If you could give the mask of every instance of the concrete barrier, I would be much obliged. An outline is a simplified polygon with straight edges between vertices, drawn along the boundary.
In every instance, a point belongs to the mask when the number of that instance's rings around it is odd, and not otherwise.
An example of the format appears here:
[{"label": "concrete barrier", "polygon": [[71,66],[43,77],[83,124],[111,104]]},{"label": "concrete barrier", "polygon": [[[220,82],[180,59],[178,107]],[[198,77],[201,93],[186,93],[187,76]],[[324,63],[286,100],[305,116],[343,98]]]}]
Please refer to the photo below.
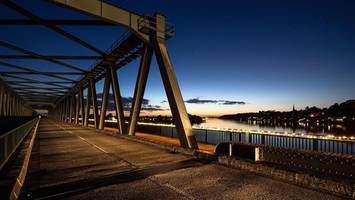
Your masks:
[{"label": "concrete barrier", "polygon": [[221,143],[216,146],[215,150],[215,154],[218,156],[228,156],[255,161],[259,161],[260,159],[260,147],[254,145],[241,143]]}]

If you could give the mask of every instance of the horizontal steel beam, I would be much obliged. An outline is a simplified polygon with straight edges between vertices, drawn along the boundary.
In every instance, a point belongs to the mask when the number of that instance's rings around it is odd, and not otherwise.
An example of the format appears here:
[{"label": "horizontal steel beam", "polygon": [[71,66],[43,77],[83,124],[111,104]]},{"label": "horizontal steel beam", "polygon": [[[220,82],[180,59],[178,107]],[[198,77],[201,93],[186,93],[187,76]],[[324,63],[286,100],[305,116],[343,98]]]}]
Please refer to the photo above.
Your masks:
[{"label": "horizontal steel beam", "polygon": [[[6,74],[2,74],[2,76],[13,78],[25,81],[36,83],[42,84],[46,84],[54,86],[60,87],[63,85],[59,85],[59,84],[48,81],[43,82],[45,81],[43,81],[35,80],[27,78],[17,76],[13,75]],[[6,82],[9,83],[11,82]]]},{"label": "horizontal steel beam", "polygon": [[68,68],[83,72],[85,73],[86,71],[78,67],[62,62],[55,59],[43,57],[43,56],[34,52],[27,50],[24,49],[9,43],[8,42],[0,41],[0,46],[4,47],[8,49],[12,50],[28,55],[36,57],[39,59],[45,60],[52,63],[63,66],[67,68]]},{"label": "horizontal steel beam", "polygon": [[[115,26],[115,24],[109,23],[105,21],[99,20],[86,20],[66,19],[62,19],[50,20],[42,19],[44,23],[56,26],[60,25],[71,26]],[[42,25],[35,20],[29,19],[31,20],[25,19],[0,19],[0,25]]]},{"label": "horizontal steel beam", "polygon": [[34,94],[23,94],[20,96],[24,99],[32,99],[30,98],[39,99],[54,100],[60,96],[56,95],[50,95]]},{"label": "horizontal steel beam", "polygon": [[[55,55],[42,55],[43,58],[57,59],[64,60],[96,60],[101,59],[104,57],[102,56],[79,56]],[[0,59],[41,59],[39,58],[34,56],[26,55],[0,55]]]},{"label": "horizontal steel beam", "polygon": [[55,89],[39,88],[14,88],[12,89],[18,93],[21,92],[28,92],[32,93],[41,92],[48,94],[62,94],[66,92],[66,91]]},{"label": "horizontal steel beam", "polygon": [[46,75],[50,74],[55,75],[83,75],[86,73],[76,72],[48,72],[34,71],[30,72],[30,71],[25,72],[11,71],[12,72],[8,71],[0,71],[0,74],[41,74]]},{"label": "horizontal steel beam", "polygon": [[45,87],[28,86],[26,85],[22,86],[16,85],[11,87],[14,89],[38,89],[53,90],[62,90],[71,89],[71,87],[48,87],[48,86],[44,88]]},{"label": "horizontal steel beam", "polygon": [[6,67],[10,68],[17,69],[32,73],[39,74],[55,78],[67,81],[74,81],[74,80],[61,76],[55,75],[57,74],[53,74],[50,72],[42,72],[32,69],[28,67],[25,67],[9,63],[1,61],[0,60],[0,65],[6,66]]},{"label": "horizontal steel beam", "polygon": [[60,95],[65,93],[61,92],[54,92],[56,91],[51,92],[47,92],[33,91],[17,91],[15,92],[21,95],[22,94],[36,95],[39,94],[46,96],[60,96]]},{"label": "horizontal steel beam", "polygon": [[31,81],[27,80],[29,81],[6,81],[7,83],[14,84],[18,83],[22,84],[20,83],[31,84],[46,84],[50,83],[59,84],[71,84],[79,82],[77,81],[39,81],[33,80],[35,81]]},{"label": "horizontal steel beam", "polygon": [[55,107],[55,104],[50,102],[42,101],[30,101],[25,104],[27,105],[32,106],[43,105],[41,106],[45,105],[53,107]]},{"label": "horizontal steel beam", "polygon": [[25,16],[50,29],[79,44],[101,55],[106,55],[105,52],[104,52],[97,48],[84,41],[78,37],[71,34],[56,26],[46,22],[45,20],[22,7],[18,5],[12,1],[1,1],[1,3],[2,3],[9,8],[14,10],[19,13]]}]

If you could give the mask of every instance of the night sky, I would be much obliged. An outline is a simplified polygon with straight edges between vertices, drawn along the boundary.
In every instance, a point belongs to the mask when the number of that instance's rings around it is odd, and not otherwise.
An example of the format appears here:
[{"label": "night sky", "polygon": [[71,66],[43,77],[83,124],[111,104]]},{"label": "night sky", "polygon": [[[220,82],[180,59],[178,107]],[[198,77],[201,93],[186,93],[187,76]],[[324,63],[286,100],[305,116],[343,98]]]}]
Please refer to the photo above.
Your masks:
[{"label": "night sky", "polygon": [[[309,106],[325,107],[355,98],[355,1],[337,0],[252,1],[181,1],[152,0],[148,1],[134,0],[111,0],[110,2],[139,13],[150,14],[158,11],[167,16],[168,20],[176,25],[176,36],[167,42],[180,86],[189,113],[203,115],[214,115],[265,110],[291,110],[293,104],[299,109]],[[41,54],[96,55],[95,53],[44,27],[38,26],[0,26],[0,40],[5,41]],[[60,26],[65,30],[104,50],[126,30],[120,27],[82,27]],[[86,19],[90,18],[39,0],[17,0],[16,2],[44,18],[54,19],[71,18]],[[168,105],[159,72],[154,57],[145,96],[150,105],[163,110],[155,113],[167,113]],[[133,96],[139,59],[118,71],[122,96],[127,97]],[[46,71],[71,71],[47,62],[35,60],[6,60],[11,63]],[[0,18],[24,18],[22,16],[0,4]],[[87,69],[92,65],[92,61],[64,61]],[[0,54],[17,54],[16,52],[0,47]],[[102,81],[97,84],[97,92],[102,91]],[[0,71],[10,71],[5,67],[0,65]],[[44,81],[46,77],[32,77]]]}]

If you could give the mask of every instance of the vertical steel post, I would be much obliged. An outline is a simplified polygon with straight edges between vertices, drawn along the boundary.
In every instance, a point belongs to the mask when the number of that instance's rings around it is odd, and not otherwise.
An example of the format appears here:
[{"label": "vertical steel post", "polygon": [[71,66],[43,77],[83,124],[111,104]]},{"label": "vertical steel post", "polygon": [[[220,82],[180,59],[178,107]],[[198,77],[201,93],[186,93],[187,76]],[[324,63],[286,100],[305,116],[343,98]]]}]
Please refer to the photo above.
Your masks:
[{"label": "vertical steel post", "polygon": [[87,94],[85,109],[84,120],[84,126],[88,126],[88,119],[90,114],[90,110],[91,96],[90,84],[89,83]]},{"label": "vertical steel post", "polygon": [[63,102],[61,102],[60,101],[59,106],[58,110],[59,108],[59,113],[58,120],[61,121],[62,121],[62,116],[63,112],[62,107],[63,109]]},{"label": "vertical steel post", "polygon": [[74,93],[75,104],[75,108],[76,106],[75,111],[75,124],[78,124],[79,122],[79,101],[75,94]]},{"label": "vertical steel post", "polygon": [[15,108],[16,104],[16,96],[14,95],[11,103],[12,111],[11,116],[16,116]]},{"label": "vertical steel post", "polygon": [[67,96],[65,103],[66,101],[66,105],[65,118],[65,122],[69,122],[69,117],[68,119],[69,113],[70,101],[68,97]]},{"label": "vertical steel post", "polygon": [[108,102],[108,99],[110,87],[110,75],[108,71],[106,71],[106,74],[104,82],[103,92],[101,108],[99,124],[99,129],[104,129],[104,122],[106,115],[107,106]]},{"label": "vertical steel post", "polygon": [[17,116],[18,116],[17,110],[18,106],[18,99],[19,98],[15,97],[14,102],[14,115]]},{"label": "vertical steel post", "polygon": [[89,85],[91,92],[91,99],[93,108],[94,118],[94,124],[96,129],[98,129],[98,124],[99,126],[98,119],[99,121],[98,110],[97,103],[96,88],[95,83],[93,79],[90,79],[89,81]]},{"label": "vertical steel post", "polygon": [[121,97],[118,79],[116,70],[112,67],[110,67],[110,71],[112,87],[113,94],[114,98],[115,110],[118,123],[118,129],[120,134],[126,134],[126,127],[125,123],[123,106]]},{"label": "vertical steel post", "polygon": [[0,116],[3,116],[3,112],[4,98],[4,87],[2,86],[0,86]]},{"label": "vertical steel post", "polygon": [[66,122],[67,118],[66,119],[67,113],[67,101],[66,97],[63,101],[63,122]]},{"label": "vertical steel post", "polygon": [[4,97],[3,102],[4,102],[2,106],[3,106],[3,115],[1,116],[6,116],[7,114],[7,102],[8,94],[5,90],[4,92],[4,96],[3,99]]},{"label": "vertical steel post", "polygon": [[58,120],[61,121],[62,121],[62,120],[63,109],[62,111],[63,106],[62,108],[63,102],[60,102],[58,106]]},{"label": "vertical steel post", "polygon": [[79,89],[79,95],[78,93],[80,107],[81,119],[81,124],[84,125],[84,117],[85,113],[84,108],[83,89],[81,86]]},{"label": "vertical steel post", "polygon": [[62,103],[62,117],[61,115],[62,119],[61,121],[64,122],[65,120],[65,116],[64,118],[65,114],[65,99],[63,99],[61,105]]},{"label": "vertical steel post", "polygon": [[73,112],[74,108],[73,95],[72,93],[68,98],[70,99],[68,99],[69,101],[69,123],[72,123]]},{"label": "vertical steel post", "polygon": [[140,111],[144,93],[145,88],[149,71],[151,61],[153,50],[151,46],[145,44],[143,57],[141,59],[140,66],[136,83],[135,88],[134,96],[131,109],[129,127],[128,134],[131,135],[135,135],[135,131]]},{"label": "vertical steel post", "polygon": [[7,100],[7,108],[6,106],[7,112],[7,116],[10,116],[11,114],[11,102],[12,96],[10,92],[6,93],[8,94],[7,97],[8,95]]}]

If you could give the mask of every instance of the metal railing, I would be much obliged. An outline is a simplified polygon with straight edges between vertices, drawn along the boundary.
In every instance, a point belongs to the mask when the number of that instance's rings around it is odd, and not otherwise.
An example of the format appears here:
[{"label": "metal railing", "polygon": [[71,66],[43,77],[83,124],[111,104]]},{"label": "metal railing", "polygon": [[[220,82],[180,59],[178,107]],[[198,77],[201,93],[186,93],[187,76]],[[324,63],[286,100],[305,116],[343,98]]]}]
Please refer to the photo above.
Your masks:
[{"label": "metal railing", "polygon": [[[299,133],[275,132],[266,131],[248,130],[226,129],[200,128],[194,128],[193,132],[198,142],[208,144],[218,144],[224,142],[240,142],[250,144],[255,144],[294,149],[298,149],[323,152],[346,154],[355,155],[355,137],[336,136],[326,135],[311,135]],[[138,123],[137,131],[147,133],[168,137],[177,138],[178,136],[175,126],[171,125],[164,125],[162,124],[156,125],[148,123]]]},{"label": "metal railing", "polygon": [[0,135],[0,170],[1,170],[11,156],[16,150],[23,140],[32,129],[37,121],[39,121],[37,117],[27,122],[16,128],[11,130],[4,134]]},{"label": "metal railing", "polygon": [[166,21],[165,24],[165,30],[162,30],[157,28],[156,17],[154,16],[148,15],[144,15],[138,19],[138,29],[142,32],[148,34],[151,32],[149,31],[155,31],[159,32],[164,33],[167,38],[170,38],[174,36],[176,31],[175,26],[175,25]]}]

